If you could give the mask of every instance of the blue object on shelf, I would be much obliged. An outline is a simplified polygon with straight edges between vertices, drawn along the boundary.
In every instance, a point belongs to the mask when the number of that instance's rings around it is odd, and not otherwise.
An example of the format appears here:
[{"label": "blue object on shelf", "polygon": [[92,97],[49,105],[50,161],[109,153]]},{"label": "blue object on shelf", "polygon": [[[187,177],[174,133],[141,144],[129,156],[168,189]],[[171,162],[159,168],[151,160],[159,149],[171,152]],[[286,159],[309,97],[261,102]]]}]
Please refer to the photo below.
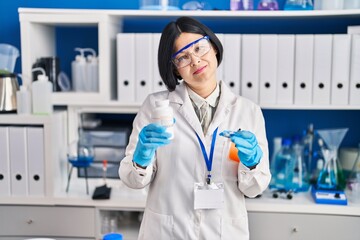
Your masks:
[{"label": "blue object on shelf", "polygon": [[75,167],[78,168],[84,168],[86,184],[86,191],[88,195],[89,193],[88,180],[87,169],[92,163],[94,160],[94,156],[82,156],[78,157],[68,157],[68,161],[70,162],[71,166],[70,171],[68,177],[68,181],[66,189],[66,192],[68,192],[73,168]]},{"label": "blue object on shelf", "polygon": [[110,233],[105,235],[104,234],[103,240],[121,240],[123,239],[122,234],[116,233]]}]

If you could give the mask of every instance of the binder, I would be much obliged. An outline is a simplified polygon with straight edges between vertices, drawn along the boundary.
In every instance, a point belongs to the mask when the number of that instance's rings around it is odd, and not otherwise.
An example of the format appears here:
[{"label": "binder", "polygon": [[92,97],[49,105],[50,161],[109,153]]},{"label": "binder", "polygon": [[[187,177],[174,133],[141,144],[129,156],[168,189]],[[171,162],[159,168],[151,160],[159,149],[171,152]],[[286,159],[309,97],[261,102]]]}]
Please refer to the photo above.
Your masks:
[{"label": "binder", "polygon": [[259,88],[260,93],[259,96],[259,101],[261,105],[272,104],[274,105],[276,102],[276,93],[277,71],[277,47],[278,49],[277,35],[270,34],[266,35],[260,35],[260,64],[259,83],[260,81]]},{"label": "binder", "polygon": [[350,99],[349,101],[350,105],[355,105],[359,106],[360,104],[360,35],[352,35],[352,41],[351,56],[350,77]]},{"label": "binder", "polygon": [[135,33],[118,33],[117,36],[117,79],[118,101],[122,103],[131,103],[135,102]]},{"label": "binder", "polygon": [[295,42],[295,74],[294,97],[294,101],[295,105],[311,105],[312,101],[312,93],[313,71],[313,51],[314,43],[313,45],[314,35],[296,35]]},{"label": "binder", "polygon": [[314,35],[314,62],[313,85],[313,105],[330,105],[330,92],[331,82],[332,60],[332,35],[328,34],[320,35]]},{"label": "binder", "polygon": [[153,53],[152,34],[150,33],[135,33],[135,64],[136,68],[135,75],[135,101],[138,103],[142,103],[145,99],[152,91],[152,78],[151,80],[152,75],[153,61],[152,57]]},{"label": "binder", "polygon": [[8,127],[4,126],[0,126],[0,197],[9,196],[11,195],[10,180],[10,168],[9,149],[9,131]]},{"label": "binder", "polygon": [[295,35],[278,35],[277,70],[277,78],[276,101],[277,105],[288,105],[293,104],[294,92],[294,85],[295,63]]},{"label": "binder", "polygon": [[333,36],[333,47],[332,70],[331,98],[331,105],[347,105],[349,102],[349,92],[350,70],[350,63],[351,41],[351,35],[343,34],[337,34]]},{"label": "binder", "polygon": [[243,34],[242,37],[242,45],[241,50],[242,54],[241,63],[241,89],[240,91],[242,96],[251,100],[256,103],[258,103],[259,95],[259,76],[260,54],[260,35],[256,34]]},{"label": "binder", "polygon": [[152,46],[153,52],[152,50],[153,75],[152,79],[153,83],[153,88],[152,92],[157,92],[162,91],[167,89],[165,84],[163,82],[161,77],[159,73],[158,62],[158,51],[161,34],[159,33],[153,33],[152,36],[152,40],[153,48]]},{"label": "binder", "polygon": [[224,71],[223,72],[223,80],[232,90],[235,94],[240,95],[240,83],[241,76],[240,78],[241,64],[241,34],[224,34],[223,49],[224,47],[223,56],[223,63],[222,63]]},{"label": "binder", "polygon": [[[216,74],[217,74],[217,79],[219,80],[223,80],[224,78],[224,64],[223,60],[219,66],[218,66]],[[218,33],[216,33],[216,35],[222,44],[224,45],[224,38],[226,34]],[[223,59],[224,61],[224,58]]]},{"label": "binder", "polygon": [[38,196],[45,196],[45,163],[44,140],[44,131],[42,127],[27,127],[27,143],[28,171],[28,175],[29,195]]},{"label": "binder", "polygon": [[27,144],[26,129],[25,127],[11,126],[9,129],[9,153],[10,158],[11,186],[11,194],[14,196],[24,196],[28,194],[28,185],[27,178],[28,180],[27,167]]}]

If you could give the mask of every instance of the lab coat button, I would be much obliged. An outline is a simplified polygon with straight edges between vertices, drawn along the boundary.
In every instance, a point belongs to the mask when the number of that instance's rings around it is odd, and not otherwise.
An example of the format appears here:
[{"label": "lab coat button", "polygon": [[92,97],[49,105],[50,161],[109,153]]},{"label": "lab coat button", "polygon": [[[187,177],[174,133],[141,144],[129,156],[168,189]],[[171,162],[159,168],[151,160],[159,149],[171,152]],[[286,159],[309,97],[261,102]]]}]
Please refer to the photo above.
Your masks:
[{"label": "lab coat button", "polygon": [[246,172],[245,171],[241,171],[241,174],[246,175]]}]

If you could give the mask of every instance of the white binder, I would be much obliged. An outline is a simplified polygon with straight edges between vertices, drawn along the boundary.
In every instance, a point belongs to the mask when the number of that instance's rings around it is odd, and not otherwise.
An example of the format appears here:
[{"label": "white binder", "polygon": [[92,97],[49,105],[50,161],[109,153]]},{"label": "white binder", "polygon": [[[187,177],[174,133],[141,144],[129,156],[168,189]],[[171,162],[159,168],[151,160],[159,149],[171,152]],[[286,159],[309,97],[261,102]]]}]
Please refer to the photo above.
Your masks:
[{"label": "white binder", "polygon": [[260,35],[260,63],[259,92],[260,90],[259,97],[259,101],[261,105],[274,105],[276,102],[276,93],[277,71],[277,47],[278,49],[277,35],[270,34],[266,35]]},{"label": "white binder", "polygon": [[355,34],[357,35],[352,35],[352,40],[351,59],[350,80],[350,99],[349,101],[350,105],[355,105],[359,106],[360,104],[360,34]]},{"label": "white binder", "polygon": [[28,180],[27,167],[27,144],[26,129],[25,127],[11,126],[9,129],[9,145],[10,161],[11,183],[11,194],[14,196],[24,196],[28,194],[28,185],[27,178]]},{"label": "white binder", "polygon": [[319,34],[314,36],[314,61],[313,84],[313,105],[329,105],[330,103],[331,76],[332,66],[332,34],[325,34],[321,35]]},{"label": "white binder", "polygon": [[166,90],[166,87],[161,78],[160,73],[159,75],[158,60],[158,51],[161,34],[159,33],[153,33],[152,35],[153,53],[152,51],[153,75],[152,79],[153,83],[153,88],[152,92],[157,92],[161,91]]},{"label": "white binder", "polygon": [[3,196],[9,196],[11,195],[10,182],[10,169],[9,148],[9,132],[8,127],[4,126],[0,126],[0,197]]},{"label": "white binder", "polygon": [[[216,74],[217,74],[217,79],[219,80],[223,80],[224,78],[224,64],[223,60],[219,66],[218,66]],[[224,40],[225,34],[220,33],[216,33],[216,35],[222,44],[224,45]],[[224,61],[224,58],[223,59]]]},{"label": "white binder", "polygon": [[224,71],[223,72],[223,80],[232,90],[235,94],[240,95],[240,84],[241,76],[240,78],[241,64],[241,34],[224,34],[223,49],[224,49],[223,54],[223,61],[222,63]]},{"label": "white binder", "polygon": [[276,103],[279,105],[288,105],[293,104],[294,92],[294,83],[295,61],[295,35],[278,35],[277,70],[277,76]]},{"label": "white binder", "polygon": [[118,33],[117,36],[117,88],[118,92],[117,94],[119,102],[124,103],[131,103],[135,102],[135,33]]},{"label": "white binder", "polygon": [[349,93],[350,63],[351,41],[351,35],[343,34],[337,34],[333,36],[333,48],[332,71],[331,97],[331,105],[347,105],[349,102]]},{"label": "white binder", "polygon": [[295,105],[311,105],[312,101],[312,93],[313,71],[313,49],[314,43],[313,45],[314,35],[296,35],[295,46],[295,73],[294,96],[294,101]]},{"label": "white binder", "polygon": [[45,163],[44,140],[44,131],[42,127],[27,127],[27,141],[28,173],[29,195],[40,196],[45,196]]},{"label": "white binder", "polygon": [[152,33],[135,33],[135,64],[136,68],[135,75],[135,101],[138,103],[142,103],[145,99],[152,91],[152,76],[153,60],[152,56],[153,54]]},{"label": "white binder", "polygon": [[242,96],[247,98],[251,100],[256,103],[258,103],[259,97],[259,75],[260,53],[260,35],[256,34],[243,34],[242,37],[242,45],[241,50],[242,54],[241,63],[241,89],[240,91]]}]

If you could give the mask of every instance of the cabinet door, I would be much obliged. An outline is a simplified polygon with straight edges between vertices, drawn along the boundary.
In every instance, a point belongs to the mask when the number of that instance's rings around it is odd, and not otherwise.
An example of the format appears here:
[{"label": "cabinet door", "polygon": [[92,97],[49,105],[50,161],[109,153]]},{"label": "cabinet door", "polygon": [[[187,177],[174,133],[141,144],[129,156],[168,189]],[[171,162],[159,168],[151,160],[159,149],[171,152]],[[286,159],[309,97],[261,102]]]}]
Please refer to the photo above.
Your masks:
[{"label": "cabinet door", "polygon": [[282,240],[326,239],[327,240],[355,240],[359,239],[359,235],[360,217],[345,216],[327,215],[303,214],[279,213],[265,213],[251,212],[249,215],[250,239],[255,240],[271,239]]},{"label": "cabinet door", "polygon": [[95,208],[73,207],[60,207],[22,206],[0,206],[0,235],[5,236],[52,236],[73,237],[94,238],[96,229],[95,220]]}]

